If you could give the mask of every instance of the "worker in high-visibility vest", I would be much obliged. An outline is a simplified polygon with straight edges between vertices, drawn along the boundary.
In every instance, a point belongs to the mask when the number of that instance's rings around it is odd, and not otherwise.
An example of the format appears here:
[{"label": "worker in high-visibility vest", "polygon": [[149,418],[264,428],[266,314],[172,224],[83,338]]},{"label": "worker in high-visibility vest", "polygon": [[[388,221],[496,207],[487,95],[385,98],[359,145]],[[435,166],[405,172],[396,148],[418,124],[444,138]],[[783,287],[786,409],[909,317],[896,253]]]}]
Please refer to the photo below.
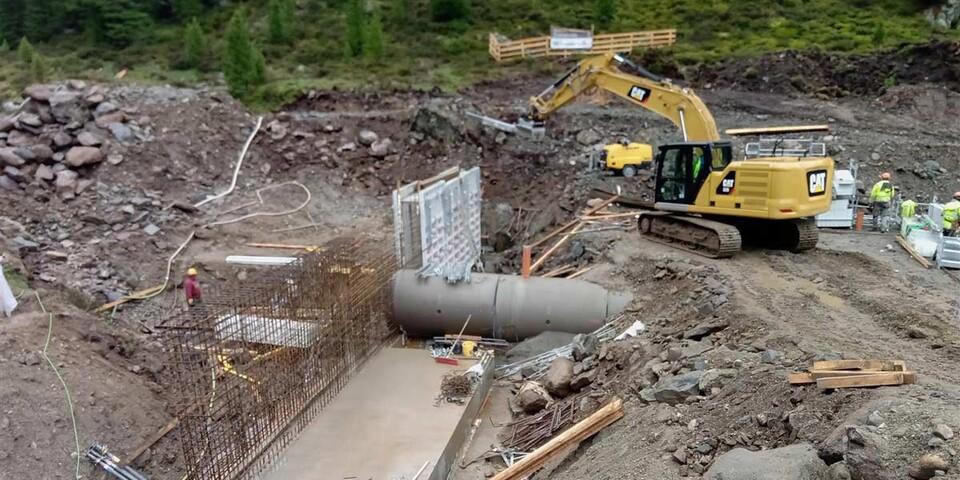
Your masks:
[{"label": "worker in high-visibility vest", "polygon": [[958,221],[960,221],[960,191],[953,194],[953,200],[944,205],[942,224],[944,236],[953,236],[956,234],[958,226]]},{"label": "worker in high-visibility vest", "polygon": [[889,208],[894,196],[894,188],[890,180],[892,175],[888,172],[883,172],[880,176],[880,180],[875,184],[871,190],[869,199],[871,212],[874,220],[874,229],[879,228],[880,220],[886,213]]},{"label": "worker in high-visibility vest", "polygon": [[904,219],[908,219],[914,217],[916,213],[917,203],[914,201],[909,199],[902,202],[900,208],[900,216]]}]

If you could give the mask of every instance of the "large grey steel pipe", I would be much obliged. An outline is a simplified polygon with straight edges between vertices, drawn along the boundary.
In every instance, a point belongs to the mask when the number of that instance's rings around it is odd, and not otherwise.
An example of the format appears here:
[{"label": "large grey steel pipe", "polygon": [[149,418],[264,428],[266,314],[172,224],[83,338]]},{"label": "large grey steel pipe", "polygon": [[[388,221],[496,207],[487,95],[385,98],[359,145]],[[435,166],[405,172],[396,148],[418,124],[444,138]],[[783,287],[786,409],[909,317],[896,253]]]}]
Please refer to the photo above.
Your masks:
[{"label": "large grey steel pipe", "polygon": [[610,292],[595,284],[580,280],[535,277],[525,279],[519,276],[475,273],[471,275],[471,283],[448,284],[444,279],[435,277],[420,278],[414,270],[402,270],[395,273],[393,285],[393,304],[394,320],[411,336],[431,336],[460,331],[468,316],[472,316],[465,334],[513,340],[518,340],[547,331],[560,331],[574,333],[589,333],[602,326],[608,317],[621,311],[631,299],[631,295]]}]

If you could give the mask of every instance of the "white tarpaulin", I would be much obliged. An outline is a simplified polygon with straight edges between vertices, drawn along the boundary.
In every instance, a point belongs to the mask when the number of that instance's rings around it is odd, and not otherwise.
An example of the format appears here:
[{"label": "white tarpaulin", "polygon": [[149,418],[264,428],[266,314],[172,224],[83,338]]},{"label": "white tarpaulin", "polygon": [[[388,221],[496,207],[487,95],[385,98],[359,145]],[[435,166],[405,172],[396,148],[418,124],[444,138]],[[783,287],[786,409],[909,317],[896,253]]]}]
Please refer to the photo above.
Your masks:
[{"label": "white tarpaulin", "polygon": [[11,316],[18,303],[4,275],[2,262],[0,265],[0,306],[7,317]]}]

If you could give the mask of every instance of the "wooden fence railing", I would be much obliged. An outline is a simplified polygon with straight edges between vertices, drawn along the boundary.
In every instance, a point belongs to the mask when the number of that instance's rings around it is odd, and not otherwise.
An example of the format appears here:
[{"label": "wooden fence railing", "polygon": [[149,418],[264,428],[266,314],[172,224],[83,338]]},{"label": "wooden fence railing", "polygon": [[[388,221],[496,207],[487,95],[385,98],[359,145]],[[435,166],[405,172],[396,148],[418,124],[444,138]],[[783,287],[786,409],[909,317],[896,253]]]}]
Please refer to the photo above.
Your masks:
[{"label": "wooden fence railing", "polygon": [[551,36],[534,37],[517,40],[500,40],[498,34],[491,33],[489,37],[489,53],[494,60],[501,62],[521,58],[551,56],[564,56],[588,54],[597,54],[614,52],[621,53],[629,52],[635,48],[656,48],[676,44],[676,29],[665,30],[628,32],[611,34],[602,34],[593,36],[592,48],[588,50],[563,50],[550,48]]}]

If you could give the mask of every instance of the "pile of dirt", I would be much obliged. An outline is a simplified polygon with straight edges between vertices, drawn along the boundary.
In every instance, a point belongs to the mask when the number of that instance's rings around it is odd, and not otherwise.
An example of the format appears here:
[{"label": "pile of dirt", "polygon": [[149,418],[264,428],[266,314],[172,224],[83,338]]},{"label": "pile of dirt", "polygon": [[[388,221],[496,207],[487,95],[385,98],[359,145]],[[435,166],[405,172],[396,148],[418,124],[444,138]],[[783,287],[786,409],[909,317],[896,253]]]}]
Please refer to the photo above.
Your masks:
[{"label": "pile of dirt", "polygon": [[960,93],[960,43],[935,41],[926,44],[912,45],[885,52],[859,55],[845,55],[815,51],[788,51],[766,54],[756,58],[731,60],[712,65],[703,65],[686,75],[687,79],[700,86],[723,87],[741,90],[788,94],[805,93],[831,97],[880,95],[886,88],[899,83],[935,83]]}]

